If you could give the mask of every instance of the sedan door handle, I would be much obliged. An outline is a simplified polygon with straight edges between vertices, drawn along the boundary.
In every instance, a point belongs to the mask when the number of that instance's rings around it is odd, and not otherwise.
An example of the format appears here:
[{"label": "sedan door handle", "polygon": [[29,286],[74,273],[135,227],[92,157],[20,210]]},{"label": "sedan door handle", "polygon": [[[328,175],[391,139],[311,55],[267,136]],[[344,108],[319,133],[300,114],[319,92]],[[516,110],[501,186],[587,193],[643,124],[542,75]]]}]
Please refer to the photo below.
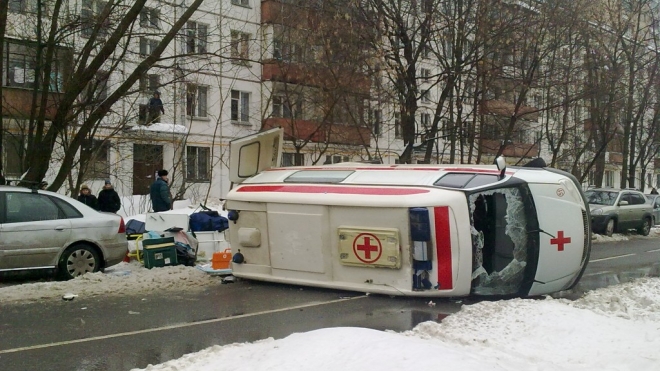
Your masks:
[{"label": "sedan door handle", "polygon": [[55,227],[55,230],[60,231],[62,231],[66,228],[62,226],[57,226],[59,227]]}]

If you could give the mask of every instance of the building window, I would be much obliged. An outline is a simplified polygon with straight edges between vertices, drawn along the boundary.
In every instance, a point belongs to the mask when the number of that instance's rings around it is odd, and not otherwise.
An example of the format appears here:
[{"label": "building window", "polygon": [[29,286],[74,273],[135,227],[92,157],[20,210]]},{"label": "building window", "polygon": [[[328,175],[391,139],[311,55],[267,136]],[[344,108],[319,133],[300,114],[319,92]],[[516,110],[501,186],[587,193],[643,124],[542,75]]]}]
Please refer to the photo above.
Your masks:
[{"label": "building window", "polygon": [[200,147],[188,146],[186,150],[186,179],[190,181],[209,181],[210,179],[209,169],[210,157],[210,148],[206,147]]},{"label": "building window", "polygon": [[[3,86],[27,88],[34,88],[36,64],[36,44],[27,42],[23,43],[17,43],[6,41],[5,40],[3,54],[4,61],[2,81]],[[69,64],[65,63],[69,54],[67,49],[61,48],[57,48],[51,67],[49,90],[55,92],[61,92],[63,87],[63,73]]]},{"label": "building window", "polygon": [[157,40],[154,40],[143,37],[140,37],[139,40],[140,44],[139,46],[140,50],[139,51],[141,56],[145,57],[148,56],[153,53],[153,52],[157,47],[159,43]]},{"label": "building window", "polygon": [[33,0],[9,0],[8,9],[9,12],[20,13],[37,13],[37,2]]},{"label": "building window", "polygon": [[430,77],[430,70],[425,68],[422,68],[420,71],[421,79],[422,77],[423,81],[428,81]]},{"label": "building window", "polygon": [[304,166],[304,154],[298,153],[282,153],[282,165],[283,167],[292,166]]},{"label": "building window", "polygon": [[[305,55],[305,49],[301,46],[296,44],[284,42],[279,39],[273,39],[273,58],[279,60],[286,62],[294,63],[303,62],[306,60]],[[313,57],[309,59],[313,59]]]},{"label": "building window", "polygon": [[381,110],[374,110],[373,109],[371,118],[372,120],[371,124],[372,126],[372,133],[377,136],[382,134],[381,133],[381,127],[382,115]]},{"label": "building window", "polygon": [[287,98],[280,96],[274,96],[272,100],[273,100],[273,104],[272,115],[274,117],[282,118],[297,119],[301,117],[302,102],[299,100],[292,104]]},{"label": "building window", "polygon": [[423,58],[430,58],[431,54],[431,49],[428,45],[424,45],[422,48],[422,53],[421,53]]},{"label": "building window", "polygon": [[110,14],[109,12],[105,18],[102,18],[102,13],[104,9],[108,4],[108,2],[92,0],[82,0],[81,17],[81,37],[90,37],[98,24],[99,26],[98,36],[106,36],[110,27]]},{"label": "building window", "polygon": [[236,122],[249,123],[249,93],[235,90],[231,90],[231,121]]},{"label": "building window", "polygon": [[107,141],[95,139],[86,139],[81,146],[81,162],[85,176],[83,177],[86,179],[104,179],[109,177],[110,171],[109,155],[110,151],[110,143]]},{"label": "building window", "polygon": [[400,138],[402,137],[401,122],[401,117],[400,113],[396,112],[398,113],[394,113],[394,124],[395,134],[395,138]]},{"label": "building window", "polygon": [[249,44],[250,34],[237,31],[231,31],[231,58],[245,60],[249,58]]},{"label": "building window", "polygon": [[420,121],[423,129],[425,129],[424,131],[430,128],[430,114],[428,113],[422,113],[420,119],[421,119]]},{"label": "building window", "polygon": [[430,94],[429,90],[423,90],[421,96],[421,101],[424,103],[428,103],[432,100],[430,98]]},{"label": "building window", "polygon": [[188,116],[201,117],[207,117],[207,109],[208,87],[191,84],[187,84],[186,105],[186,113]]},{"label": "building window", "polygon": [[614,183],[614,173],[611,171],[605,171],[604,174],[604,178],[605,186],[608,187],[613,187]]},{"label": "building window", "polygon": [[203,53],[207,53],[208,33],[208,25],[195,22],[188,22],[186,29],[186,51],[188,54]]},{"label": "building window", "polygon": [[142,76],[139,81],[139,90],[142,92],[147,92],[152,93],[157,90],[160,86],[160,76],[157,74],[148,74]]},{"label": "building window", "polygon": [[249,0],[231,0],[231,4],[235,5],[246,6],[244,7],[249,7]]},{"label": "building window", "polygon": [[349,162],[350,160],[349,156],[333,155],[326,155],[326,159],[324,163],[325,164],[332,164],[344,162]]},{"label": "building window", "polygon": [[106,71],[98,71],[95,76],[93,80],[88,83],[86,90],[85,98],[85,102],[82,103],[88,103],[101,102],[107,98],[108,94],[108,80],[110,76],[110,73]]},{"label": "building window", "polygon": [[160,28],[160,21],[159,23],[160,11],[156,9],[144,7],[140,13],[140,26],[145,27]]}]

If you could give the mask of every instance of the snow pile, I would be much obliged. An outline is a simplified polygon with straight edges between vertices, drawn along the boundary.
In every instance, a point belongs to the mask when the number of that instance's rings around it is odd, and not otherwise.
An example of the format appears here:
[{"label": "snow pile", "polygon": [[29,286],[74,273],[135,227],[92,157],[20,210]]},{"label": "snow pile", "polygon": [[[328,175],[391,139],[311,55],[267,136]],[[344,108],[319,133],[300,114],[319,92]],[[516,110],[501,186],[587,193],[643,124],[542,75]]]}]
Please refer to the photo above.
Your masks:
[{"label": "snow pile", "polygon": [[614,242],[621,241],[627,241],[630,239],[628,235],[621,234],[615,233],[611,236],[602,235],[594,233],[592,235],[592,243]]},{"label": "snow pile", "polygon": [[635,320],[648,320],[660,323],[660,279],[656,278],[642,278],[635,281],[608,287],[588,292],[581,298],[571,304],[577,308],[584,308],[603,315],[612,316]]},{"label": "snow pile", "polygon": [[[660,345],[660,278],[647,278],[628,284],[597,290],[577,302],[547,298],[543,300],[519,299],[485,302],[462,307],[461,311],[444,319],[442,323],[426,322],[405,333],[384,332],[359,328],[330,328],[291,335],[281,340],[267,339],[250,344],[246,343],[211,347],[159,365],[150,365],[144,370],[185,371],[239,371],[284,370],[288,371],[319,370],[365,371],[370,370],[386,371],[408,369],[463,370],[467,371],[500,370],[516,371],[633,370],[660,370],[660,354],[656,351]],[[622,305],[609,305],[614,298],[619,298]]]},{"label": "snow pile", "polygon": [[65,293],[72,293],[82,297],[152,293],[161,291],[166,292],[181,290],[201,289],[215,285],[220,284],[220,279],[209,275],[196,268],[180,265],[149,269],[144,268],[140,263],[134,261],[130,263],[123,262],[107,269],[105,274],[101,272],[85,274],[69,281],[40,282],[4,287],[0,288],[0,303],[23,301],[30,301],[56,299],[60,300]]}]

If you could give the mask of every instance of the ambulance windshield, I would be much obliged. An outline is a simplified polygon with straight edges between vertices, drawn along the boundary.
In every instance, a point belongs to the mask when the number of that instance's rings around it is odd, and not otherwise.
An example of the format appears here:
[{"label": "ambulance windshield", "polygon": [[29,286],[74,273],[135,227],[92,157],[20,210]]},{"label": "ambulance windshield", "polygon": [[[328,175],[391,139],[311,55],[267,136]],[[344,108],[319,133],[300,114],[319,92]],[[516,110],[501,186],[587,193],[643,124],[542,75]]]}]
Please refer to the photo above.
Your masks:
[{"label": "ambulance windshield", "polygon": [[530,250],[528,227],[531,223],[529,219],[537,217],[526,211],[525,204],[526,197],[519,187],[493,189],[468,195],[471,214],[471,227],[473,251],[472,286],[472,293],[479,295],[510,295],[517,294],[522,284],[528,262],[528,254]]},{"label": "ambulance windshield", "polygon": [[303,170],[294,173],[285,179],[284,182],[301,183],[340,183],[355,171],[349,170]]},{"label": "ambulance windshield", "polygon": [[434,185],[443,187],[454,188],[472,188],[494,183],[500,180],[499,176],[492,174],[457,173],[448,173],[443,176],[434,183]]}]

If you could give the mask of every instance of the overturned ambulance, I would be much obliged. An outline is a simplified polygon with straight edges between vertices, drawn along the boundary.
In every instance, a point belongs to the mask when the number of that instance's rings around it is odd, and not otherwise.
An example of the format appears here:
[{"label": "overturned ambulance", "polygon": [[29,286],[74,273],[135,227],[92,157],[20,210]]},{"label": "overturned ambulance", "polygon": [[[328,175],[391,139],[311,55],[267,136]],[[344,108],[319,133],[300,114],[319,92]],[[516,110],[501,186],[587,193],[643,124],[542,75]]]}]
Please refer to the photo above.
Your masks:
[{"label": "overturned ambulance", "polygon": [[233,274],[238,277],[276,282],[395,295],[422,296],[527,296],[545,294],[568,289],[577,283],[586,267],[591,247],[588,206],[577,180],[569,174],[555,169],[535,167],[506,167],[503,159],[498,159],[498,165],[377,165],[350,163],[320,166],[278,168],[282,145],[281,129],[273,129],[231,142],[230,176],[235,185],[227,196],[230,223],[229,238],[233,253],[241,258],[232,263]]}]

